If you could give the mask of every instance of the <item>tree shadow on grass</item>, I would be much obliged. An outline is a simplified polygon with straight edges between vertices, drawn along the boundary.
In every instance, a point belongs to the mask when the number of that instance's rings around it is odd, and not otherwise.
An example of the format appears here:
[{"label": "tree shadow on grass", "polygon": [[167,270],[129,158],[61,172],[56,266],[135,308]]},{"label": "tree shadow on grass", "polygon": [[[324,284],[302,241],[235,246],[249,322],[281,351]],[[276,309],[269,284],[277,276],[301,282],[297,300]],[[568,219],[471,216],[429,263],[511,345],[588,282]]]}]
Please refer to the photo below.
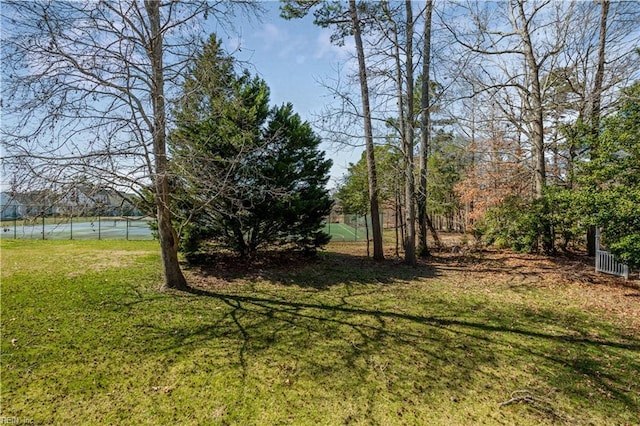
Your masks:
[{"label": "tree shadow on grass", "polygon": [[[409,321],[421,325],[442,328],[458,327],[464,329],[477,330],[483,333],[502,332],[539,339],[565,343],[581,343],[598,346],[605,346],[629,350],[640,351],[640,340],[625,342],[567,334],[546,333],[534,330],[502,325],[495,325],[484,322],[477,322],[431,316],[423,316],[391,311],[363,309],[342,304],[337,305],[297,302],[265,297],[245,296],[227,294],[198,289],[192,289],[187,292],[195,295],[209,297],[220,300],[234,309],[248,310],[246,306],[252,306],[266,312],[271,316],[275,313],[298,314],[303,310],[313,310],[334,312],[357,316],[362,315],[375,318],[379,321],[384,318]],[[557,321],[559,318],[536,311],[536,317],[540,318],[547,317],[547,321]],[[313,318],[319,320],[328,320],[327,318],[318,316]],[[531,313],[525,313],[529,318],[534,319]],[[351,323],[344,323],[350,326],[356,326]]]},{"label": "tree shadow on grass", "polygon": [[[330,301],[289,299],[286,295],[234,294],[206,289],[191,289],[190,294],[222,303],[226,310],[213,324],[183,328],[173,335],[165,350],[201,345],[212,340],[234,336],[236,340],[237,358],[243,380],[255,375],[252,371],[265,362],[265,368],[275,368],[276,386],[288,387],[295,380],[310,379],[337,392],[355,392],[349,387],[357,383],[371,400],[367,403],[370,410],[380,392],[410,408],[429,395],[462,400],[476,398],[478,383],[484,383],[489,394],[494,386],[508,400],[502,381],[520,375],[519,368],[532,377],[512,386],[526,386],[532,380],[538,381],[536,391],[544,392],[554,388],[565,398],[581,398],[585,401],[594,401],[594,394],[602,394],[615,402],[616,409],[639,413],[640,406],[634,394],[640,390],[630,377],[631,372],[640,370],[640,339],[611,333],[604,337],[581,333],[582,324],[556,310],[545,311],[494,307],[490,312],[480,312],[475,316],[441,316],[436,313],[446,310],[443,302],[436,302],[428,309],[432,314],[413,313],[416,308],[371,308],[341,299]],[[581,408],[564,413],[551,403],[544,411],[532,414],[547,419],[574,420]],[[276,366],[268,364],[279,358]]]},{"label": "tree shadow on grass", "polygon": [[366,257],[340,253],[323,252],[313,256],[306,256],[300,253],[277,252],[264,254],[261,258],[246,260],[233,256],[212,256],[207,263],[185,268],[191,273],[190,280],[195,281],[196,287],[206,287],[211,284],[215,286],[240,280],[253,282],[261,280],[266,280],[283,285],[325,290],[335,285],[352,284],[388,284],[437,277],[436,270],[424,261],[415,267],[409,266],[397,260],[387,260],[380,262],[375,262]]},{"label": "tree shadow on grass", "polygon": [[[286,394],[296,382],[312,383],[319,389],[348,398],[355,396],[363,405],[360,414],[353,420],[371,419],[380,398],[397,401],[398,407],[417,411],[433,397],[462,401],[488,397],[495,408],[514,391],[525,388],[551,395],[549,405],[528,414],[550,423],[558,420],[589,421],[589,410],[605,410],[615,419],[615,412],[640,413],[638,382],[632,379],[633,371],[640,371],[640,338],[625,335],[604,321],[594,323],[594,317],[578,317],[561,309],[494,303],[482,306],[486,299],[450,298],[435,291],[429,292],[430,279],[448,273],[448,269],[476,266],[473,272],[485,273],[496,270],[507,275],[514,265],[499,258],[489,265],[482,265],[483,258],[461,261],[436,259],[413,268],[394,261],[375,263],[366,258],[344,254],[327,253],[314,258],[271,258],[260,262],[244,263],[229,259],[190,271],[194,287],[187,293],[176,293],[196,315],[209,318],[204,324],[167,325],[155,324],[147,337],[155,340],[154,349],[171,352],[206,347],[222,338],[235,355],[237,370],[247,388],[256,387],[256,377],[268,387],[279,389]],[[250,285],[233,286],[236,281],[246,284],[265,280],[292,288],[257,290]],[[399,284],[424,280],[425,293],[416,286],[406,293]],[[228,360],[219,359],[220,368],[229,367]],[[358,286],[366,290],[353,295],[353,288]]]}]

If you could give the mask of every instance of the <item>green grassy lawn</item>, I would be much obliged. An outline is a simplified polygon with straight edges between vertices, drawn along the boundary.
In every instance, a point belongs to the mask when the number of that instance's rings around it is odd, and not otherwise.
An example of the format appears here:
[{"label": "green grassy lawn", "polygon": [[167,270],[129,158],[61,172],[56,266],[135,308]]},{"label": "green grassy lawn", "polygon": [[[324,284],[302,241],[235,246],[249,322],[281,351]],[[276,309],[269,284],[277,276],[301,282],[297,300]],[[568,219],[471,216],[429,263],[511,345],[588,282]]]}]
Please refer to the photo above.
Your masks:
[{"label": "green grassy lawn", "polygon": [[42,424],[150,424],[319,425],[364,424],[394,425],[549,424],[640,424],[640,370],[639,291],[600,283],[586,284],[547,273],[559,265],[540,260],[540,267],[523,274],[510,260],[482,253],[458,259],[441,257],[413,269],[391,260],[376,264],[360,256],[363,245],[332,245],[315,260],[268,262],[252,266],[231,263],[228,259],[186,272],[197,291],[186,293],[156,291],[161,280],[159,249],[154,241],[1,241],[1,415]]}]

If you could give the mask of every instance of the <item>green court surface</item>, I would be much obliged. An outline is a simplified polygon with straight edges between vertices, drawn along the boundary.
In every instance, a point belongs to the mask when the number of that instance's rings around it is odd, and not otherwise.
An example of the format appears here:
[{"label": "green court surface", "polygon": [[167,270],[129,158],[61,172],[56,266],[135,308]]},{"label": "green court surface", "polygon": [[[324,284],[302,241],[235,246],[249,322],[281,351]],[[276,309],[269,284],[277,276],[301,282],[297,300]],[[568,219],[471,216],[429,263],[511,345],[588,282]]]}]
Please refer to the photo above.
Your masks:
[{"label": "green court surface", "polygon": [[[48,217],[45,221],[36,220],[31,222],[21,221],[10,222],[5,220],[0,233],[0,238],[5,239],[70,239],[74,240],[99,239],[111,240],[128,239],[138,240],[153,239],[153,235],[149,225],[152,218],[137,219],[97,217],[92,219],[86,218],[81,218],[74,220],[67,219],[55,221]],[[366,230],[364,226],[355,227],[342,223],[327,223],[324,227],[324,231],[331,235],[331,240],[341,242],[366,240]]]},{"label": "green court surface", "polygon": [[341,223],[330,223],[325,225],[324,230],[326,232],[331,236],[332,241],[361,241],[366,239],[366,231],[364,227],[357,229],[345,224]]},{"label": "green court surface", "polygon": [[11,222],[5,220],[1,229],[0,238],[7,239],[46,239],[61,240],[65,239],[78,240],[96,239],[115,240],[121,239],[132,240],[144,240],[153,239],[153,235],[149,226],[150,218],[104,217],[84,218],[46,218],[42,221],[38,220],[29,221],[23,220]]}]

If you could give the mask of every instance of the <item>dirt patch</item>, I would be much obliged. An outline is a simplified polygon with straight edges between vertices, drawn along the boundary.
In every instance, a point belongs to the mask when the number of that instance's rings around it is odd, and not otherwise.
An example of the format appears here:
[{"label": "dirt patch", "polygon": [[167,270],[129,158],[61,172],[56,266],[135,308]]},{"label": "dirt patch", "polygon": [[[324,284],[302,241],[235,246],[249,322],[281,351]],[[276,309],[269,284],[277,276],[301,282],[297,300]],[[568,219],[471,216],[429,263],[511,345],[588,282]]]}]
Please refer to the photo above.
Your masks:
[{"label": "dirt patch", "polygon": [[76,260],[85,268],[80,272],[76,271],[72,272],[67,275],[70,279],[81,275],[87,272],[99,272],[109,269],[130,267],[134,265],[137,257],[144,256],[150,254],[146,251],[111,250],[101,252],[92,252],[82,256]]},{"label": "dirt patch", "polygon": [[239,282],[254,282],[262,280],[267,280],[288,275],[292,276],[306,269],[318,266],[323,263],[322,256],[310,256],[299,252],[279,251],[264,252],[252,259],[241,258],[231,253],[217,253],[204,258],[196,265],[189,265],[183,269],[189,283],[198,288],[219,288]]}]

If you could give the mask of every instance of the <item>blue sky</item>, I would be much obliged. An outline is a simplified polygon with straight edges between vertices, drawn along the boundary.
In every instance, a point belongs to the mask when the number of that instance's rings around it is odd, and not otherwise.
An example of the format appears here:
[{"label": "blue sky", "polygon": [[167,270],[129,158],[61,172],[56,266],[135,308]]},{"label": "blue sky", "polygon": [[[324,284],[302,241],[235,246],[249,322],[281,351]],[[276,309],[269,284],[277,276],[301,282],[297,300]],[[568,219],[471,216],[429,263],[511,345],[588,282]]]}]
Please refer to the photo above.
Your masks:
[{"label": "blue sky", "polygon": [[[279,1],[261,1],[265,14],[260,18],[239,15],[233,22],[233,28],[225,30],[212,19],[208,21],[208,31],[215,32],[223,42],[226,50],[242,63],[252,74],[257,74],[266,81],[271,91],[271,105],[278,105],[291,101],[295,111],[305,120],[312,122],[332,98],[319,82],[338,78],[338,69],[353,66],[352,55],[354,51],[352,39],[346,40],[345,46],[335,46],[330,41],[331,30],[321,28],[313,24],[313,16],[290,21],[280,18]],[[356,162],[360,157],[362,149],[357,149],[333,146],[328,142],[323,142],[321,147],[333,161],[329,187],[335,187],[337,182],[346,172],[349,162]],[[7,184],[3,176],[0,180],[0,189],[4,189]]]},{"label": "blue sky", "polygon": [[[239,60],[247,62],[246,66],[252,73],[257,74],[266,81],[271,90],[271,103],[275,105],[291,102],[296,112],[304,119],[312,122],[316,114],[320,113],[323,106],[331,102],[332,98],[320,82],[338,78],[338,69],[344,68],[351,59],[354,49],[352,40],[346,40],[345,46],[341,47],[330,43],[331,30],[314,26],[312,16],[296,20],[285,20],[279,17],[279,2],[271,1],[262,3],[267,12],[261,20],[244,18],[237,18],[233,32],[217,34],[223,39],[226,50]],[[329,186],[335,186],[335,181],[345,173],[349,162],[356,162],[360,157],[362,150],[345,147],[340,148],[325,142],[321,147],[334,162]]]}]

